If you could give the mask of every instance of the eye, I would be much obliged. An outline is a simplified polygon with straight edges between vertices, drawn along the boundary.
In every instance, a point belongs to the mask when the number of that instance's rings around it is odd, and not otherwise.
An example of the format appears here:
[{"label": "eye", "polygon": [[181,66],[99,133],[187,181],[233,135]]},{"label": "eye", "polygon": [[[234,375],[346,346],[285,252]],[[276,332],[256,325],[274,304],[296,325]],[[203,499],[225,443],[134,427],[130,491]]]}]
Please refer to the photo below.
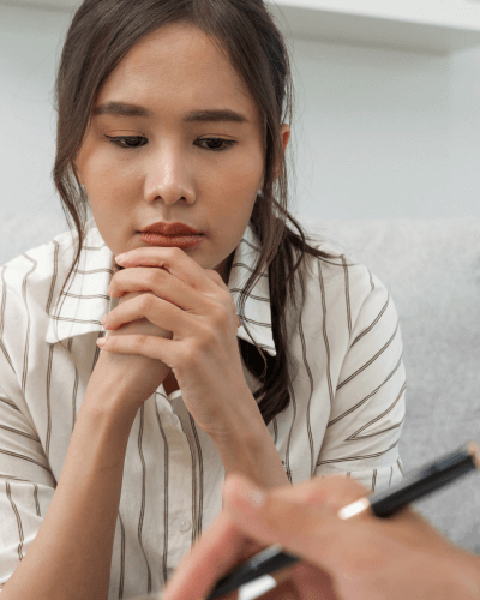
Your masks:
[{"label": "eye", "polygon": [[[104,134],[106,138],[108,138],[112,144],[116,145],[121,148],[128,149],[140,148],[148,143],[148,139],[142,136],[120,136],[114,137]],[[217,152],[226,150],[233,146],[238,141],[219,138],[202,138],[204,139],[199,139],[194,143],[204,143],[208,145],[204,149]]]},{"label": "eye", "polygon": [[[131,148],[137,148],[142,146],[148,143],[148,139],[144,137],[140,136],[126,136],[112,137],[105,134],[105,136],[109,139],[111,143],[120,147],[128,149]],[[143,141],[146,143],[139,143]]]},{"label": "eye", "polygon": [[[202,138],[195,141],[201,142],[205,142],[212,143],[217,146],[217,147],[209,147],[205,149],[213,151],[224,151],[228,149],[238,142],[235,140],[229,140],[221,138]],[[219,146],[224,146],[222,147],[218,147]]]}]

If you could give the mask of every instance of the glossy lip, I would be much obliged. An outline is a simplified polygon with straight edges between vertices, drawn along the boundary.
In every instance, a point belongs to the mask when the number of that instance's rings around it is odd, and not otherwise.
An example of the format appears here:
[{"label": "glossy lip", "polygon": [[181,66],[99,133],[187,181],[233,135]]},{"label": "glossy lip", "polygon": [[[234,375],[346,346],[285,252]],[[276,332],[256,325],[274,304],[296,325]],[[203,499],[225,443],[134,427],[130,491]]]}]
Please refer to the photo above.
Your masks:
[{"label": "glossy lip", "polygon": [[172,236],[176,237],[183,236],[195,236],[202,235],[200,231],[186,224],[179,222],[170,223],[158,222],[148,226],[141,231],[142,234],[154,234],[162,236]]},{"label": "glossy lip", "polygon": [[195,235],[164,235],[152,233],[142,233],[141,238],[142,241],[151,246],[168,247],[177,247],[183,249],[192,247],[201,242],[204,238],[203,234]]},{"label": "glossy lip", "polygon": [[145,243],[151,246],[166,247],[177,247],[184,249],[192,247],[198,244],[203,238],[203,234],[198,230],[186,224],[179,222],[170,223],[158,222],[148,226],[141,231],[141,240]]}]

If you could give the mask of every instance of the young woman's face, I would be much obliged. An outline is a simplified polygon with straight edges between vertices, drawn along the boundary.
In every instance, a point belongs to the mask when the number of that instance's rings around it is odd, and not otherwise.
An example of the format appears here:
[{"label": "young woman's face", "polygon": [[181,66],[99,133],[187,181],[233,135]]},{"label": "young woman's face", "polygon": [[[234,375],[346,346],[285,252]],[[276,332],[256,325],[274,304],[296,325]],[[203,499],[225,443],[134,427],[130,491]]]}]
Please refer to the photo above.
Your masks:
[{"label": "young woman's face", "polygon": [[[76,163],[79,180],[86,190],[97,227],[110,249],[117,254],[148,245],[142,238],[142,231],[154,223],[182,223],[201,232],[196,245],[179,244],[203,268],[214,268],[234,250],[241,238],[249,221],[258,190],[263,184],[264,156],[261,125],[255,104],[229,62],[197,27],[177,24],[164,27],[147,36],[134,46],[106,81],[96,99],[95,109]],[[283,127],[285,147],[288,139],[288,125]],[[164,246],[163,238],[156,236],[153,243]],[[221,116],[218,111],[228,111],[232,116]],[[178,238],[174,238],[171,245],[176,245]]]}]

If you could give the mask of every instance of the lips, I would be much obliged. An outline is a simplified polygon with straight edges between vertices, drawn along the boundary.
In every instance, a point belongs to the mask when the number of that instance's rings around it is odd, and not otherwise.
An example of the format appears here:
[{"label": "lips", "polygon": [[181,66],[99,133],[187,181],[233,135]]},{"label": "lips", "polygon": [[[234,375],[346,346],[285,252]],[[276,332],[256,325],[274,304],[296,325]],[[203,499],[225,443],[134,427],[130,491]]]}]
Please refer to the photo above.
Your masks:
[{"label": "lips", "polygon": [[157,222],[145,228],[141,231],[141,240],[151,246],[172,247],[178,247],[182,249],[193,247],[203,240],[203,235],[200,231],[185,224],[176,222],[174,223],[167,223]]},{"label": "lips", "polygon": [[144,234],[157,234],[165,236],[200,235],[200,231],[185,224],[177,222],[173,223],[167,223],[159,222],[151,225],[143,229],[142,232]]}]

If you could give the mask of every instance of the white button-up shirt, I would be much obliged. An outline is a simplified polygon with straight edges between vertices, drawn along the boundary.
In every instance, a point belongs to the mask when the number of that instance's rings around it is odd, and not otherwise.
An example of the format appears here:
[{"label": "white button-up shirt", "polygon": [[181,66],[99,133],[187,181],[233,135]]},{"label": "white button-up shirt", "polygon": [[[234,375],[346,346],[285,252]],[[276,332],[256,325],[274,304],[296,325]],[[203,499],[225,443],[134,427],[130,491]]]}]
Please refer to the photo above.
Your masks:
[{"label": "white button-up shirt", "polygon": [[[53,497],[88,381],[100,352],[95,339],[106,334],[100,321],[114,305],[106,292],[114,271],[113,255],[92,222],[78,264],[64,297],[58,297],[73,258],[72,234],[65,233],[0,267],[0,587],[7,581],[35,537]],[[289,406],[267,426],[292,483],[335,472],[355,478],[372,490],[399,482],[403,474],[397,447],[405,412],[405,375],[402,359],[402,344],[395,306],[383,284],[363,266],[344,259],[326,260],[308,257],[305,305],[290,308],[288,313],[289,343],[297,364]],[[188,412],[179,389],[168,397],[162,386],[138,410],[128,441],[111,568],[109,600],[160,590],[197,535],[201,533],[221,510],[221,490],[225,472],[214,442],[197,426]],[[249,342],[245,324],[258,345],[271,354],[276,354],[271,328],[268,273],[263,275],[248,297],[238,335]],[[258,242],[249,226],[236,251],[228,286],[238,306],[239,292],[250,274],[258,253]],[[254,389],[255,380],[246,372],[247,383]]]}]

